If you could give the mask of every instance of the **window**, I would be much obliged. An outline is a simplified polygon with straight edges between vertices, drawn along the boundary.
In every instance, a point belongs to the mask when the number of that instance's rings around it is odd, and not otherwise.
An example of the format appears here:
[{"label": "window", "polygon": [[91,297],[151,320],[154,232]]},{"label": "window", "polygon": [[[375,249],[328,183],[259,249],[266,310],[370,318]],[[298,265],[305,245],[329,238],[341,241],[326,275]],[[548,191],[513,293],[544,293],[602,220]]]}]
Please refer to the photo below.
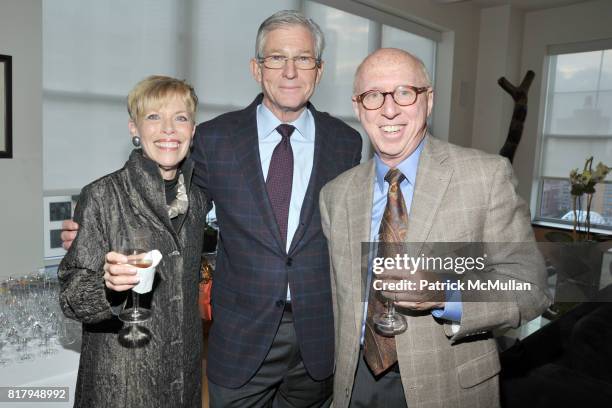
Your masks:
[{"label": "window", "polygon": [[[573,219],[572,206],[568,176],[571,169],[578,168],[581,172],[586,159],[593,155],[595,164],[600,161],[608,165],[612,165],[612,46],[605,49],[576,52],[554,53],[548,57],[548,78],[544,121],[543,126],[537,215],[539,219],[570,224]],[[593,227],[612,230],[612,181],[607,181],[597,185],[591,208],[591,223]],[[578,208],[585,212],[587,203],[583,199]]]},{"label": "window", "polygon": [[[122,166],[132,149],[127,128],[126,95],[136,82],[151,74],[163,74],[187,79],[193,84],[200,99],[197,121],[207,120],[225,112],[245,108],[261,90],[249,72],[249,60],[253,57],[255,36],[258,26],[266,17],[281,9],[300,9],[320,25],[326,36],[327,45],[323,56],[326,64],[322,80],[312,100],[319,110],[328,112],[362,131],[353,113],[351,102],[353,75],[357,66],[366,55],[382,46],[393,46],[410,50],[423,59],[433,76],[437,42],[374,20],[348,13],[315,1],[299,0],[261,0],[254,2],[239,0],[216,1],[210,0],[179,2],[172,0],[133,0],[118,7],[115,3],[90,0],[55,0],[43,2],[43,133],[44,191],[77,193],[85,184]],[[367,159],[369,143],[364,143]]]}]

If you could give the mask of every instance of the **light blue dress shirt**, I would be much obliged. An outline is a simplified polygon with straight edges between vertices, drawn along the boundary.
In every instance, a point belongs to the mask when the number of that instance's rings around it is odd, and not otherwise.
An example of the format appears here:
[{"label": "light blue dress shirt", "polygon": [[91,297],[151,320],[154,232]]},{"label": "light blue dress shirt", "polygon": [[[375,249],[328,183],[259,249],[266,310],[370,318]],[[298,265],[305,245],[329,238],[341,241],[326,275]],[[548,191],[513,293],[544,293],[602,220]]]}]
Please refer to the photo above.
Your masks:
[{"label": "light blue dress shirt", "polygon": [[[371,242],[375,242],[377,237],[387,200],[387,195],[390,184],[383,179],[390,169],[380,158],[376,153],[374,157],[375,163],[375,178],[374,182],[371,227],[371,234],[370,238]],[[406,178],[400,184],[400,188],[409,214],[410,212],[420,155],[422,151],[424,143],[422,141],[411,155],[401,162],[397,167]],[[445,309],[432,309],[432,315],[438,318],[460,323],[462,311],[460,299],[460,292],[454,291],[447,291]],[[365,295],[364,315],[361,340],[363,345],[369,289]],[[371,279],[372,275],[371,260],[370,261],[366,288],[370,287]]]},{"label": "light blue dress shirt", "polygon": [[[299,225],[301,210],[310,179],[313,165],[315,137],[315,124],[313,115],[308,109],[304,110],[297,119],[289,124],[294,126],[295,130],[290,138],[294,159],[293,177],[288,220],[286,251],[288,252],[294,235]],[[266,179],[274,149],[283,137],[275,130],[282,123],[264,104],[260,104],[256,111],[259,151],[263,174]],[[287,295],[287,300],[290,301],[290,291],[288,286]]]}]

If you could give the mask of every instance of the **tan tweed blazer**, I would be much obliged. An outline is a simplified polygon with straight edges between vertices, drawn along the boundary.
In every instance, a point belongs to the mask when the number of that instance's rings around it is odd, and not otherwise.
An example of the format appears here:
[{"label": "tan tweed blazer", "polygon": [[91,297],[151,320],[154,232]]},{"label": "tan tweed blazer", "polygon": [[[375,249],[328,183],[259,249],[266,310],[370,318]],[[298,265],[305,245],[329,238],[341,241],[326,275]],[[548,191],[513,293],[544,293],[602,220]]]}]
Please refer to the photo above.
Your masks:
[{"label": "tan tweed blazer", "polygon": [[[410,408],[458,407],[473,408],[491,408],[499,406],[499,392],[498,375],[500,368],[498,353],[491,331],[520,325],[538,316],[551,303],[545,289],[545,271],[542,259],[534,244],[527,244],[527,251],[505,254],[503,261],[493,267],[498,277],[532,283],[532,291],[510,292],[495,302],[481,303],[464,301],[460,330],[453,334],[448,323],[433,318],[429,312],[407,314],[408,330],[396,338],[401,376],[407,402]],[[511,166],[505,158],[449,144],[427,134],[420,159],[409,218],[408,242],[533,242],[528,207],[517,194]],[[336,336],[335,344],[336,360],[334,383],[334,407],[345,407],[349,405],[359,352],[363,312],[364,286],[361,281],[362,243],[369,241],[375,168],[374,161],[370,160],[340,175],[321,190],[320,202],[323,230],[329,242]]]}]

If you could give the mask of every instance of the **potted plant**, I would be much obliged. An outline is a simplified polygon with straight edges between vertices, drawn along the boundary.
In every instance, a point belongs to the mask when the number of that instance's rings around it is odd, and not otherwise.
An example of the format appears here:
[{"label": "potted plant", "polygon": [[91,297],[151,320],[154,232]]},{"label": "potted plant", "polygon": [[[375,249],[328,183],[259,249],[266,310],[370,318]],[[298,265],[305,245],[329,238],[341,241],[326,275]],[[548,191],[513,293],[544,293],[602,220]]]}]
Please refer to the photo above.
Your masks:
[{"label": "potted plant", "polygon": [[[591,226],[590,220],[592,199],[595,192],[595,185],[605,179],[610,170],[610,168],[599,161],[594,172],[592,168],[593,157],[592,156],[586,160],[584,167],[583,172],[579,173],[577,167],[570,172],[569,178],[571,187],[573,218],[573,240],[578,242],[581,225],[585,233],[583,237],[586,241],[591,240],[590,232]],[[582,196],[586,194],[586,211],[582,212]]]},{"label": "potted plant", "polygon": [[[578,172],[577,168],[572,170],[569,175],[572,203],[572,218],[567,218],[573,222],[573,229],[572,234],[559,231],[550,231],[545,235],[547,240],[561,245],[551,245],[542,247],[548,265],[557,275],[555,294],[556,301],[549,310],[549,318],[562,314],[566,310],[573,307],[581,301],[592,298],[599,290],[599,285],[602,257],[602,247],[591,237],[591,206],[596,184],[604,180],[611,169],[599,161],[594,171],[592,167],[593,157],[589,157],[586,161],[582,172]],[[583,211],[583,205],[587,206]]]}]

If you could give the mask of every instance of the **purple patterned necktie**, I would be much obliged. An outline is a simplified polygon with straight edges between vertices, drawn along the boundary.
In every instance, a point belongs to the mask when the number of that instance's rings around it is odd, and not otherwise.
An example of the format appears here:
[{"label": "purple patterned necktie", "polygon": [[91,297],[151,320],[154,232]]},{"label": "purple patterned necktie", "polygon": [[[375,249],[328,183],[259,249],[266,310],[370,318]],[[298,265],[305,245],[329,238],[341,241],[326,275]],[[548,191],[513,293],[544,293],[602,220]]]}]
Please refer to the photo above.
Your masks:
[{"label": "purple patterned necktie", "polygon": [[[395,256],[386,252],[390,249],[383,243],[404,242],[407,234],[408,214],[406,205],[399,185],[406,177],[396,168],[389,170],[384,179],[389,183],[386,205],[381,222],[379,232],[380,241],[383,245],[379,247],[378,256]],[[364,342],[364,358],[375,376],[384,372],[397,361],[396,343],[394,337],[385,337],[378,334],[374,329],[373,316],[386,311],[386,307],[379,297],[371,285],[369,289],[369,295]]]},{"label": "purple patterned necktie", "polygon": [[266,181],[266,187],[276,220],[280,230],[283,243],[286,245],[289,207],[291,195],[294,162],[292,149],[290,141],[290,137],[295,129],[294,125],[280,124],[276,129],[282,138],[275,148],[272,155]]}]

